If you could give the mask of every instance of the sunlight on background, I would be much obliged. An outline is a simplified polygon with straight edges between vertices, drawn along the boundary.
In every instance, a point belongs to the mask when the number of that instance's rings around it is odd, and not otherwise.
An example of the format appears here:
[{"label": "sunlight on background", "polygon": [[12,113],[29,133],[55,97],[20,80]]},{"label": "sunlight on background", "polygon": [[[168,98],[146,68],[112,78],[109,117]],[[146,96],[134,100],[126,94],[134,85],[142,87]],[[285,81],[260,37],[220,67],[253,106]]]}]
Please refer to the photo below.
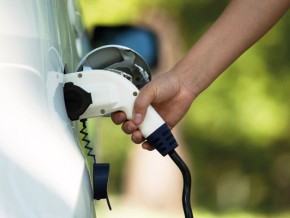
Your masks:
[{"label": "sunlight on background", "polygon": [[[290,61],[290,44],[289,40],[290,28],[290,14],[288,13],[263,39],[243,55],[211,86],[195,100],[191,109],[181,124],[177,127],[186,158],[191,165],[193,177],[192,196],[195,217],[212,218],[216,217],[255,218],[273,217],[282,218],[289,217],[290,193],[290,138],[289,134],[290,120]],[[160,46],[166,44],[166,48],[161,59],[170,60],[166,67],[170,67],[179,59],[178,54],[173,58],[168,58],[172,53],[184,54],[200,36],[214,21],[222,11],[228,1],[200,0],[195,1],[189,0],[170,1],[162,0],[143,1],[139,0],[79,0],[82,9],[85,25],[90,36],[95,26],[102,25],[114,26],[119,25],[147,26],[159,36],[163,37],[159,42]],[[113,211],[109,213],[104,202],[96,202],[97,212],[98,217],[159,217],[184,217],[178,204],[178,211],[170,210],[157,206],[151,209],[150,203],[145,203],[132,204],[124,194],[129,179],[136,182],[128,170],[128,163],[135,163],[129,161],[132,151],[138,147],[130,144],[130,137],[123,134],[119,126],[114,126],[108,117],[100,122],[97,150],[99,159],[106,162],[111,162],[110,190],[113,194],[112,201]],[[150,192],[150,187],[140,187],[140,191]],[[162,173],[159,178],[154,178],[158,184],[162,179]],[[145,164],[142,169],[146,170],[150,166]],[[177,190],[177,197],[182,192]],[[137,175],[144,179],[141,173]]]}]

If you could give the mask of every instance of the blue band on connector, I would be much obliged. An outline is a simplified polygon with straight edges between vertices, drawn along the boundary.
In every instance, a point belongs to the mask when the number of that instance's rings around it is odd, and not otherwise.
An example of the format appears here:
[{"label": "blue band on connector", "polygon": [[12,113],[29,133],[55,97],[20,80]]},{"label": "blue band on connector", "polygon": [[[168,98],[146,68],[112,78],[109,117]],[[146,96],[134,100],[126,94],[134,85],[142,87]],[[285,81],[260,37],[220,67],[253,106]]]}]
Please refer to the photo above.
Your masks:
[{"label": "blue band on connector", "polygon": [[174,137],[166,123],[165,123],[161,126],[145,139],[151,144],[151,145],[155,147],[155,148],[161,155],[165,156],[177,147],[178,145]]}]

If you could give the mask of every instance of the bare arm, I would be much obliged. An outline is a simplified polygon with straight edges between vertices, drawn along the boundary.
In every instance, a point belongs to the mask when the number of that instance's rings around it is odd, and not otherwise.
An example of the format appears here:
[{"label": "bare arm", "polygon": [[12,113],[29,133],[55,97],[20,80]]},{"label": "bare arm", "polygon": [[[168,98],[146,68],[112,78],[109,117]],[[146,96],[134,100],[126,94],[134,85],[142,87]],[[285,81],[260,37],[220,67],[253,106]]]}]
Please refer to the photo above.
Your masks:
[{"label": "bare arm", "polygon": [[192,48],[184,58],[175,66],[174,70],[184,73],[180,76],[188,79],[196,96],[202,91],[246,50],[262,37],[266,33],[272,28],[288,9],[290,5],[290,0],[232,0],[218,19],[211,27]]},{"label": "bare arm", "polygon": [[[290,5],[290,0],[232,0],[218,19],[179,62],[169,71],[156,77],[148,84],[142,88],[135,102],[133,117],[133,121],[125,121],[127,117],[122,113],[115,113],[112,117],[113,121],[117,124],[123,123],[123,131],[128,134],[132,134],[132,140],[136,143],[141,143],[143,139],[141,134],[137,126],[143,121],[148,105],[152,104],[168,125],[172,128],[181,120],[189,108],[193,100],[204,90],[229,66],[246,50],[250,47],[272,28],[288,9]],[[150,150],[152,148],[149,144],[145,142],[142,147]]]}]

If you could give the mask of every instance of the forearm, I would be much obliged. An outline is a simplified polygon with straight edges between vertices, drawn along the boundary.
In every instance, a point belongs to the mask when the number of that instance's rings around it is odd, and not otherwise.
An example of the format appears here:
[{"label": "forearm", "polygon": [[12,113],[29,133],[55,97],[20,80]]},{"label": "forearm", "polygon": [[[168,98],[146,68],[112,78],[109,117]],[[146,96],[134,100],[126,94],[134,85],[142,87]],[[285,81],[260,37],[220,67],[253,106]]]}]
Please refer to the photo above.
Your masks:
[{"label": "forearm", "polygon": [[[128,134],[132,134],[132,140],[136,143],[140,143],[144,140],[141,132],[137,129],[144,119],[148,107],[151,103],[171,129],[180,121],[187,111],[195,97],[205,89],[234,61],[246,50],[266,33],[283,15],[287,10],[290,4],[290,0],[232,0],[220,17],[183,58],[167,73],[158,75],[149,83],[141,89],[135,101],[133,113],[133,121],[127,121],[126,115],[121,113],[116,114],[112,118],[116,124],[123,123],[122,129]],[[147,149],[152,150],[152,146],[145,142],[142,146]]]},{"label": "forearm", "polygon": [[196,96],[205,89],[230,65],[246,50],[264,35],[284,14],[290,6],[290,0],[232,0],[220,17],[192,48],[184,58],[174,67],[174,71],[178,72],[182,81],[192,92],[194,96]]}]

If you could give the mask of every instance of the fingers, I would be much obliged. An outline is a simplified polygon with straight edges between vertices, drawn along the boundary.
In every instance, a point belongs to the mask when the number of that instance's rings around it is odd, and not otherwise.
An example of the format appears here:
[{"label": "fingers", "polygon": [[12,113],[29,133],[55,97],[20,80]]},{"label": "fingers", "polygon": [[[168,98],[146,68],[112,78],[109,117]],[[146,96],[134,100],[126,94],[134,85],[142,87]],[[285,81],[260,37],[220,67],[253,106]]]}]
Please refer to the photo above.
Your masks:
[{"label": "fingers", "polygon": [[131,134],[131,139],[134,143],[139,144],[141,144],[145,140],[141,132],[138,128],[133,121],[128,121],[124,122],[122,126],[122,130],[127,134]]},{"label": "fingers", "polygon": [[142,134],[139,130],[135,130],[132,134],[131,139],[133,142],[137,144],[141,144],[145,140]]},{"label": "fingers", "polygon": [[138,129],[138,126],[132,121],[127,121],[123,123],[122,126],[122,130],[127,134],[131,134]]},{"label": "fingers", "polygon": [[111,114],[111,118],[114,123],[114,124],[119,125],[126,121],[127,119],[126,114],[124,112],[118,111],[120,112],[116,112]]},{"label": "fingers", "polygon": [[144,138],[138,127],[143,121],[148,107],[152,102],[156,95],[154,85],[148,85],[148,84],[142,88],[137,97],[134,104],[133,114],[133,118],[132,121],[128,121],[125,113],[123,112],[118,112],[112,113],[111,118],[113,122],[117,125],[123,124],[122,125],[122,130],[127,134],[132,134],[131,139],[134,143],[139,144],[143,143],[142,144],[142,148],[150,151],[155,149],[155,148],[146,141],[144,143]]},{"label": "fingers", "polygon": [[137,125],[132,121],[128,121],[126,116],[125,113],[121,112],[116,112],[111,114],[111,118],[113,122],[117,125],[123,124],[122,125],[122,130],[127,134],[133,134],[131,135],[131,139],[134,143],[139,144],[143,143],[142,144],[142,148],[150,151],[154,150],[154,147],[150,145],[146,140],[144,143],[144,139],[145,140]]},{"label": "fingers", "polygon": [[134,143],[139,144],[143,143],[142,144],[142,148],[150,151],[154,150],[155,148],[150,144],[146,141],[144,141],[144,137],[143,137],[141,132],[138,130],[137,130],[133,132],[132,135],[131,139]]},{"label": "fingers", "polygon": [[153,146],[146,141],[142,144],[142,147],[143,149],[151,151],[155,149]]},{"label": "fingers", "polygon": [[131,134],[131,139],[134,143],[139,144],[143,143],[142,144],[142,148],[151,151],[155,149],[155,148],[146,141],[143,140],[145,140],[140,130],[139,130],[137,125],[132,121],[127,121],[123,123],[122,128],[123,131],[128,134]]}]

